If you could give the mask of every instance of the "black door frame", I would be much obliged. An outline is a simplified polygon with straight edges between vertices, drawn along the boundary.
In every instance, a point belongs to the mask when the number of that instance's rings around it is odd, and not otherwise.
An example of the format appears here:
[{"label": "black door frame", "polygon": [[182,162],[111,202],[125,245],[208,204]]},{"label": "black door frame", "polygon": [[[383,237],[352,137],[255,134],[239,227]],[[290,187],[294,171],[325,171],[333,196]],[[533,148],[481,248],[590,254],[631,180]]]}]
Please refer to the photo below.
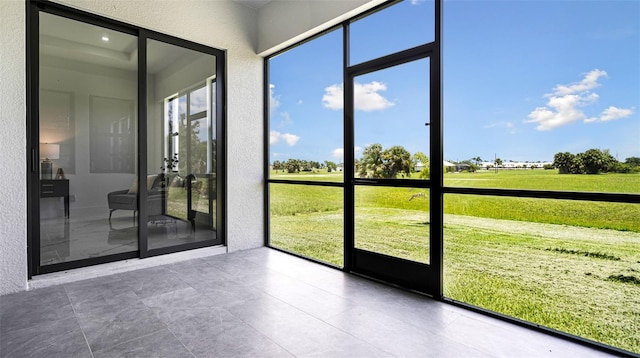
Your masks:
[{"label": "black door frame", "polygon": [[354,79],[358,76],[424,59],[430,59],[429,76],[424,83],[430,90],[429,116],[430,120],[428,124],[430,145],[430,163],[431,177],[442,176],[442,166],[435,164],[443,162],[437,160],[438,152],[434,153],[434,140],[436,148],[441,148],[442,136],[437,134],[441,125],[441,88],[439,80],[440,62],[438,58],[437,43],[433,42],[346,68],[344,81],[345,125],[345,156],[345,249],[346,253],[345,270],[377,279],[434,296],[440,297],[442,293],[441,286],[442,228],[434,223],[441,221],[442,200],[430,200],[430,259],[428,264],[407,260],[361,249],[355,248],[355,186],[410,187],[428,189],[431,196],[442,196],[437,187],[441,180],[374,179],[355,178],[355,136]]},{"label": "black door frame", "polygon": [[[36,275],[134,258],[142,258],[226,243],[227,230],[226,221],[226,74],[226,51],[221,50],[90,13],[45,0],[28,0],[26,4],[26,84],[27,148],[26,155],[27,169],[27,241],[28,279]],[[147,225],[138,225],[138,247],[137,251],[84,259],[44,266],[40,266],[40,234],[39,133],[39,17],[41,12],[111,29],[138,37],[138,154],[139,203],[146,203],[147,193],[146,187],[147,165],[147,108],[146,47],[147,39],[152,39],[216,56],[216,138],[217,142],[216,173],[216,188],[217,218],[216,239],[149,250],[147,244]],[[138,220],[145,223],[148,216],[146,205],[140,204]]]}]

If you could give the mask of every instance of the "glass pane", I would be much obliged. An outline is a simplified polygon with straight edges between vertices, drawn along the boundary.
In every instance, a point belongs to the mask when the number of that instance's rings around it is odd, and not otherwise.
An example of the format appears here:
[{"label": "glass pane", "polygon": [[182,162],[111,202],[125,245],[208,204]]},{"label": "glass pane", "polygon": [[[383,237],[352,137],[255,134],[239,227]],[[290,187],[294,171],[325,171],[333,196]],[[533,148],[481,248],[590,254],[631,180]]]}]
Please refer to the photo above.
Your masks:
[{"label": "glass pane", "polygon": [[640,260],[640,204],[612,203],[445,194],[444,199],[444,293],[447,297],[507,315],[634,352],[640,354],[640,341],[629,337],[640,337],[640,327],[637,323],[640,310],[638,264]]},{"label": "glass pane", "polygon": [[435,40],[435,2],[431,0],[406,0],[351,23],[350,29],[350,64],[353,65],[431,42]]},{"label": "glass pane", "polygon": [[429,59],[427,58],[354,78],[355,134],[355,145],[356,177],[366,178],[429,179],[429,127],[425,125],[429,120]]},{"label": "glass pane", "polygon": [[216,170],[214,157],[216,143],[211,130],[215,125],[215,115],[210,93],[216,70],[216,60],[215,56],[153,40],[148,40],[148,133],[148,203],[148,248],[153,249],[200,241],[216,240],[216,190],[215,186]]},{"label": "glass pane", "polygon": [[355,186],[355,247],[361,249],[409,260],[429,264],[429,189],[367,186]]},{"label": "glass pane", "polygon": [[342,33],[340,29],[312,40],[269,60],[270,98],[270,145],[269,162],[271,179],[329,181],[343,182],[343,94]]},{"label": "glass pane", "polygon": [[139,250],[135,214],[137,207],[137,194],[133,185],[136,165],[137,109],[137,38],[108,29],[40,12],[39,54],[40,66],[39,74],[40,92],[39,104],[40,168],[40,265],[48,265]]},{"label": "glass pane", "polygon": [[[640,34],[637,30],[640,3],[623,1],[606,2],[600,1],[484,1],[480,2],[446,2],[443,22],[447,28],[443,31],[444,155],[449,164],[444,180],[450,186],[640,193],[640,80]],[[469,53],[482,53],[471,59]]]},{"label": "glass pane", "polygon": [[189,113],[194,114],[202,112],[207,110],[207,88],[203,87],[193,91],[189,95],[190,99],[189,106]]},{"label": "glass pane", "polygon": [[342,188],[285,184],[270,184],[270,245],[318,260],[342,267],[344,251],[343,240],[344,229],[343,192]]}]

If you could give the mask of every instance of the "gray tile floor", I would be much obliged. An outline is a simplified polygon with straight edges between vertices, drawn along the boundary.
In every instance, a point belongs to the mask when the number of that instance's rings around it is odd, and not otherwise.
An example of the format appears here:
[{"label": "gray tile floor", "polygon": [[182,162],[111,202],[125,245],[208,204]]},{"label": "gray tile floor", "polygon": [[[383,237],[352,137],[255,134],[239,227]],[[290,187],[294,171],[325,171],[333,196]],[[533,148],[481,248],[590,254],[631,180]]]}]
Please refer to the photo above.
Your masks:
[{"label": "gray tile floor", "polygon": [[604,357],[604,353],[415,294],[403,291],[319,265],[268,248],[261,248],[228,254],[201,258],[34,290],[0,297],[0,357],[311,357]]}]

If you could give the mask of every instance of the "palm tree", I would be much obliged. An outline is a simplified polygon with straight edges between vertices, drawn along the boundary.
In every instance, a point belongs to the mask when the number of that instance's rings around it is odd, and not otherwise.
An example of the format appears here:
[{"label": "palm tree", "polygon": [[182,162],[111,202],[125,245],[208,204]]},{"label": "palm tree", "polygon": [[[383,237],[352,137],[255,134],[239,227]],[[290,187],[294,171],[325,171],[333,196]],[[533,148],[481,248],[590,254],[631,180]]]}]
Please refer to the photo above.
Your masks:
[{"label": "palm tree", "polygon": [[383,156],[385,168],[385,178],[396,178],[399,172],[400,172],[407,176],[410,176],[411,169],[412,165],[410,153],[402,146],[394,146],[389,149],[382,152]]},{"label": "palm tree", "polygon": [[364,149],[362,157],[357,164],[357,169],[358,175],[362,178],[366,177],[375,178],[396,178],[398,174],[402,173],[403,175],[410,176],[411,169],[412,165],[410,153],[402,146],[394,146],[384,151],[381,144],[376,143],[368,146]]},{"label": "palm tree", "polygon": [[364,150],[362,156],[357,168],[358,174],[361,178],[369,176],[373,178],[384,178],[384,167],[382,155],[382,145],[377,143],[367,146]]}]

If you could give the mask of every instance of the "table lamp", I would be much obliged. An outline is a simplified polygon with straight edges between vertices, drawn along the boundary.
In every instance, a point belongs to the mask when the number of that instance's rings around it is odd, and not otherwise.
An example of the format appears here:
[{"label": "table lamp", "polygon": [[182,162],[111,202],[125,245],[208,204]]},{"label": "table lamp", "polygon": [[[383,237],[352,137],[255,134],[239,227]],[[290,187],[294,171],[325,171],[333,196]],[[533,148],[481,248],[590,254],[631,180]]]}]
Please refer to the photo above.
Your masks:
[{"label": "table lamp", "polygon": [[59,159],[59,151],[60,147],[59,144],[40,143],[39,147],[40,159],[43,159],[41,163],[41,179],[52,179],[52,163],[50,159]]}]

